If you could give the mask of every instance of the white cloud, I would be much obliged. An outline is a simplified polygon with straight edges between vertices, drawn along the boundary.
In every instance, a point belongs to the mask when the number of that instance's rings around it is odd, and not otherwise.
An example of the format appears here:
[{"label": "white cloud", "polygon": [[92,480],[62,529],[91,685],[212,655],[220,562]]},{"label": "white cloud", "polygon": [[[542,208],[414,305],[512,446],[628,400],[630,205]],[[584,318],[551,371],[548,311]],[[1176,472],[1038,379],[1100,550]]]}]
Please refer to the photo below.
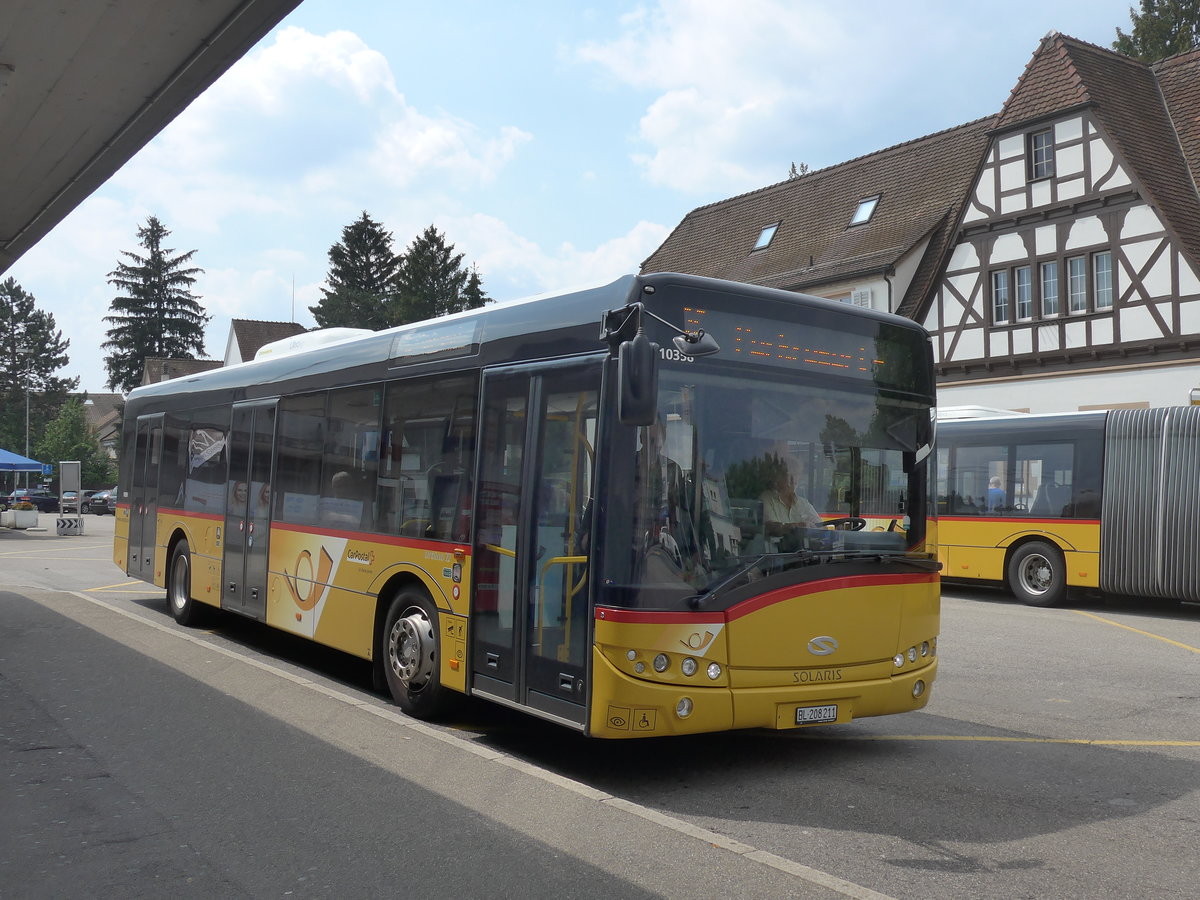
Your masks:
[{"label": "white cloud", "polygon": [[[590,43],[578,48],[577,58],[600,65],[617,81],[655,95],[639,121],[638,140],[650,150],[632,154],[649,181],[685,191],[739,191],[784,179],[789,161],[805,161],[805,150],[826,143],[809,123],[820,121],[822,130],[852,121],[872,102],[879,102],[891,85],[888,69],[915,23],[891,11],[892,5],[867,3],[852,18],[825,3],[790,0],[664,0],[652,9],[640,8],[622,20],[620,36],[606,43]],[[936,30],[923,24],[924,39],[935,39]]]},{"label": "white cloud", "polygon": [[511,291],[499,291],[504,285],[526,285],[526,293],[553,291],[585,284],[599,284],[638,270],[642,261],[662,243],[671,229],[655,223],[640,221],[624,234],[603,242],[591,249],[580,249],[567,242],[549,250],[517,234],[504,222],[493,217],[477,214],[439,224],[465,256],[464,263],[477,265],[484,279],[485,290],[494,295],[512,296]]}]

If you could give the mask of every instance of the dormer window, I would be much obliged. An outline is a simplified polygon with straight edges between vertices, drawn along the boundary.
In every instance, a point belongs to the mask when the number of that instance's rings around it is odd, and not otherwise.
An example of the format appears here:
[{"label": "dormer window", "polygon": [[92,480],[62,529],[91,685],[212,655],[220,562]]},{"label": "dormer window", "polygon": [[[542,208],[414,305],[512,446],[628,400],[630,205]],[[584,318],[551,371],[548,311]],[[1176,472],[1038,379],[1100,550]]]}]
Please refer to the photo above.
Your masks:
[{"label": "dormer window", "polygon": [[1053,132],[1050,128],[1030,134],[1028,140],[1028,158],[1030,179],[1035,180],[1052,177],[1054,173],[1054,155]]},{"label": "dormer window", "polygon": [[756,243],[753,248],[752,252],[768,248],[780,224],[778,222],[764,227],[761,232]]},{"label": "dormer window", "polygon": [[858,205],[849,223],[849,227],[867,223],[871,219],[880,198],[880,194],[871,197],[865,198],[859,201]]}]

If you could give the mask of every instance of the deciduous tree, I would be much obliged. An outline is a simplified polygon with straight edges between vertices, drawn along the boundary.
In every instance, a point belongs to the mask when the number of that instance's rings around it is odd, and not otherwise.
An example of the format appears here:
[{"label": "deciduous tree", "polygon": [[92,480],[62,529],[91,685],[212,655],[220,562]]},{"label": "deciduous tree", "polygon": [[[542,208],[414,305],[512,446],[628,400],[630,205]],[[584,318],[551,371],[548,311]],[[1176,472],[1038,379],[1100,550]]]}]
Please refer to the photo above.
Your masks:
[{"label": "deciduous tree", "polygon": [[79,397],[72,397],[65,402],[54,419],[50,421],[37,445],[35,458],[56,464],[63,460],[78,460],[81,464],[81,480],[84,485],[107,485],[115,479],[110,459],[100,449],[92,430],[88,425],[84,403]]}]

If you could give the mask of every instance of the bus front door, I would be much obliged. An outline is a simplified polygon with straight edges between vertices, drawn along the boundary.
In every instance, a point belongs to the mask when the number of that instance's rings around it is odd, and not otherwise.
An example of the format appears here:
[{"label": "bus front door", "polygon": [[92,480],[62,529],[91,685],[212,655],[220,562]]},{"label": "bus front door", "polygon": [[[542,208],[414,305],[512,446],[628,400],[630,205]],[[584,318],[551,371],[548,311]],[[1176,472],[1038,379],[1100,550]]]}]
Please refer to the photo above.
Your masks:
[{"label": "bus front door", "polygon": [[476,497],[477,534],[473,565],[472,654],[472,691],[506,703],[536,710],[546,716],[579,727],[586,721],[589,626],[587,533],[592,486],[600,364],[595,363],[503,369],[484,373],[480,475]]},{"label": "bus front door", "polygon": [[157,540],[157,519],[159,476],[163,439],[164,415],[156,414],[137,418],[134,462],[132,469],[132,483],[129,487],[129,520],[127,562],[126,570],[130,575],[149,582],[154,582],[154,559]]},{"label": "bus front door", "polygon": [[259,620],[265,619],[273,448],[276,412],[275,400],[234,404],[229,435],[227,493],[221,606]]}]

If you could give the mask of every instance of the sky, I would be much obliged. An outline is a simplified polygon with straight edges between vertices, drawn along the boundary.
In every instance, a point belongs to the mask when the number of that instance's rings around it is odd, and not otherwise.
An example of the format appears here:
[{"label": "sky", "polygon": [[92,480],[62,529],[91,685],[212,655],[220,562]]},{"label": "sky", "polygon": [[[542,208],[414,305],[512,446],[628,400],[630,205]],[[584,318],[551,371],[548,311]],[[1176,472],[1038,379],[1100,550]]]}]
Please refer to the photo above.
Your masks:
[{"label": "sky", "polygon": [[792,162],[819,169],[998,112],[1045,34],[1053,30],[1109,48],[1117,27],[1129,32],[1131,0],[848,0],[667,0],[636,2],[445,0],[435,4],[386,0],[303,0],[299,7],[105,184],[8,270],[71,341],[64,376],[79,376],[81,390],[107,392],[102,344],[114,289],[105,279],[127,251],[140,251],[135,231],[153,214],[172,232],[164,244],[178,253],[196,250],[192,263],[204,270],[192,289],[211,316],[204,347],[209,357],[224,357],[231,317],[316,324],[309,310],[320,298],[331,246],[364,210],[391,232],[398,252],[433,223],[479,273],[488,296],[501,300],[607,281],[637,269],[691,209],[784,180]]}]

